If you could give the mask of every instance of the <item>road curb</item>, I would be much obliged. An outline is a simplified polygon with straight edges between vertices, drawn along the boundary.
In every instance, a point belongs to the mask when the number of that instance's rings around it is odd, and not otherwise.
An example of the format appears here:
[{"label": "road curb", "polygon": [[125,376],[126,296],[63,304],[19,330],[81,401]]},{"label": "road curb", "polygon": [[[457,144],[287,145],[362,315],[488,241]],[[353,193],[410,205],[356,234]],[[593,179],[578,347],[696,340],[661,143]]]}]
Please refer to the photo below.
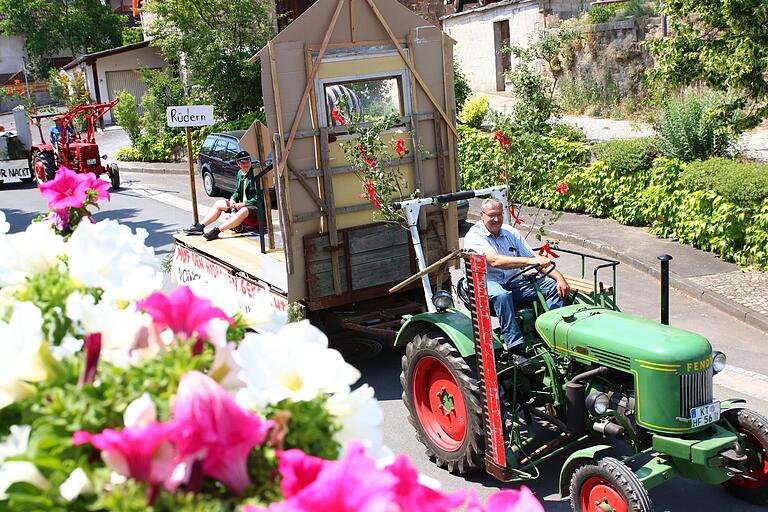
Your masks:
[{"label": "road curb", "polygon": [[183,168],[175,163],[168,163],[165,167],[144,165],[140,162],[123,162],[117,161],[118,168],[122,172],[150,174],[185,175],[189,173],[187,164],[182,164]]},{"label": "road curb", "polygon": [[[745,306],[735,303],[726,297],[703,286],[681,277],[670,270],[670,287],[694,299],[704,302],[737,319],[768,333],[768,318]],[[545,234],[571,244],[600,253],[608,257],[619,261],[658,280],[660,272],[659,267],[633,257],[618,249],[604,243],[587,240],[575,235],[549,228],[545,228]],[[469,213],[467,221],[473,223],[481,219],[478,215]],[[527,224],[522,224],[527,228]]]}]

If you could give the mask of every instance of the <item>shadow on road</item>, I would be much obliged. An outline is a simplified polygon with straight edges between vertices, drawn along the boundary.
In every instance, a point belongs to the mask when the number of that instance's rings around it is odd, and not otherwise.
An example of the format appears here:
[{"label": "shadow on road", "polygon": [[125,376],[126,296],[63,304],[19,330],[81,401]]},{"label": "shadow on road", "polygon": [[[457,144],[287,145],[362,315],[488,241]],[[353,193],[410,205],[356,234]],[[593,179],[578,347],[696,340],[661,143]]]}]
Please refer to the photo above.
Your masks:
[{"label": "shadow on road", "polygon": [[[97,212],[93,217],[97,222],[102,220],[109,219],[116,220],[129,227],[134,231],[138,228],[142,228],[148,231],[148,237],[145,242],[146,246],[155,247],[156,256],[168,253],[172,251],[173,243],[173,234],[176,230],[176,225],[169,224],[161,222],[157,219],[151,219],[141,215],[141,210],[132,208],[122,208],[101,212]],[[162,249],[162,247],[170,247],[170,249]]]}]

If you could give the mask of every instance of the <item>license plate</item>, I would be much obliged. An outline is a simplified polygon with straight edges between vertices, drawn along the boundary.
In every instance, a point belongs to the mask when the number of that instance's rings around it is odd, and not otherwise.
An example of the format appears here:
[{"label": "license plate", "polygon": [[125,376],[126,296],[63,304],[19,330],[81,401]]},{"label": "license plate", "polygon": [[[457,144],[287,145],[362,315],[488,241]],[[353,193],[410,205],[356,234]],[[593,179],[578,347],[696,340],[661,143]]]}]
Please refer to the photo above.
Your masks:
[{"label": "license plate", "polygon": [[95,165],[97,163],[97,159],[93,158],[94,159],[87,159],[86,162],[87,165]]},{"label": "license plate", "polygon": [[709,404],[691,409],[690,413],[691,421],[691,428],[699,427],[713,423],[720,419],[720,402],[714,402]]}]

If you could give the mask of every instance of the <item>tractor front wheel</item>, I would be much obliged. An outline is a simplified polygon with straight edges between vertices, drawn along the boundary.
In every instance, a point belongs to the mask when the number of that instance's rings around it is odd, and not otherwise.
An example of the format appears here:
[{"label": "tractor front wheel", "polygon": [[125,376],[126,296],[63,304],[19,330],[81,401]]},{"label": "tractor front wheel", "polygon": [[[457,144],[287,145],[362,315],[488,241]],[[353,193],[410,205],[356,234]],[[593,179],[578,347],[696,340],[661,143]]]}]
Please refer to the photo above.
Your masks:
[{"label": "tractor front wheel", "polygon": [[570,485],[571,508],[575,512],[599,512],[604,511],[627,512],[652,512],[652,507],[648,492],[634,473],[624,464],[615,458],[605,457],[597,462],[583,465],[573,474]]},{"label": "tractor front wheel", "polygon": [[35,151],[32,155],[31,161],[32,163],[32,171],[37,182],[41,184],[54,178],[56,170],[54,156],[52,152],[47,152]]},{"label": "tractor front wheel", "polygon": [[120,175],[118,167],[116,164],[109,164],[108,174],[110,179],[111,187],[116,190],[120,188],[121,181],[120,180]]},{"label": "tractor front wheel", "polygon": [[729,492],[735,496],[758,505],[768,505],[768,419],[749,409],[727,410],[723,415],[739,432],[745,436],[745,450],[747,457],[747,465],[749,471],[744,475],[736,475],[723,484]]},{"label": "tractor front wheel", "polygon": [[416,335],[406,348],[406,353],[402,359],[402,371],[400,379],[403,390],[402,398],[408,410],[408,419],[416,430],[418,439],[426,448],[426,454],[435,460],[437,465],[461,475],[483,468],[484,442],[480,389],[471,369],[446,337],[438,330]]}]

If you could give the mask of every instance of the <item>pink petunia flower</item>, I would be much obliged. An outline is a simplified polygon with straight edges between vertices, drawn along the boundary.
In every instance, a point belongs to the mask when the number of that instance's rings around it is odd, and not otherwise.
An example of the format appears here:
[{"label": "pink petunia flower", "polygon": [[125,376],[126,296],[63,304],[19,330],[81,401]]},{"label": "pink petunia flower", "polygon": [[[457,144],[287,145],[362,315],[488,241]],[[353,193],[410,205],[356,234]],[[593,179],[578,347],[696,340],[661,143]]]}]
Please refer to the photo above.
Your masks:
[{"label": "pink petunia flower", "polygon": [[217,318],[232,321],[220,308],[214,307],[209,300],[197,297],[188,286],[181,286],[174,289],[170,294],[166,295],[161,292],[154,292],[142,301],[137,302],[137,309],[145,311],[152,317],[154,322],[160,329],[169,328],[178,336],[185,340],[197,335],[198,341],[193,351],[198,354],[202,349],[202,342],[208,338],[208,329],[210,320]]},{"label": "pink petunia flower", "polygon": [[452,493],[444,493],[421,484],[418,480],[418,473],[405,455],[401,455],[384,470],[397,478],[397,483],[395,487],[395,501],[401,511],[422,510],[428,510],[434,512],[450,512],[464,503],[466,496],[465,492],[459,491]]},{"label": "pink petunia flower", "polygon": [[86,200],[86,194],[87,186],[84,186],[89,179],[85,175],[77,173],[63,166],[58,169],[54,179],[39,185],[40,192],[48,201],[48,207],[52,209],[59,209],[68,207],[81,208]]},{"label": "pink petunia flower", "polygon": [[193,371],[184,374],[179,385],[173,410],[174,438],[178,451],[178,462],[202,460],[202,470],[204,474],[221,482],[236,494],[242,494],[250,482],[246,465],[249,452],[256,446],[264,442],[273,422],[263,420],[253,413],[242,409],[223,388],[214,381],[201,373]]},{"label": "pink petunia flower", "polygon": [[63,208],[59,209],[55,209],[50,212],[47,218],[57,230],[65,232],[69,230],[70,226],[70,217],[68,208]]},{"label": "pink petunia flower", "polygon": [[333,462],[309,455],[298,449],[292,449],[284,451],[278,453],[278,471],[281,476],[280,486],[284,497],[288,499],[297,494],[315,481],[324,464]]},{"label": "pink petunia flower", "polygon": [[96,194],[96,201],[106,200],[109,201],[110,197],[109,191],[110,183],[107,182],[98,177],[93,173],[88,173],[84,175],[86,179],[83,180],[83,186],[88,190],[93,190]]},{"label": "pink petunia flower", "polygon": [[467,505],[466,512],[543,512],[544,510],[541,504],[527,486],[523,486],[518,490],[503,490],[493,494],[489,497],[484,506],[480,504],[474,489],[470,491]]},{"label": "pink petunia flower", "polygon": [[107,428],[97,435],[82,431],[75,432],[72,437],[72,441],[75,446],[89,443],[102,452],[102,457],[105,463],[114,471],[122,475],[144,483],[157,484],[164,482],[170,477],[175,467],[175,451],[169,440],[173,426],[166,423],[152,422],[142,427],[126,427],[121,431],[117,431]]}]

